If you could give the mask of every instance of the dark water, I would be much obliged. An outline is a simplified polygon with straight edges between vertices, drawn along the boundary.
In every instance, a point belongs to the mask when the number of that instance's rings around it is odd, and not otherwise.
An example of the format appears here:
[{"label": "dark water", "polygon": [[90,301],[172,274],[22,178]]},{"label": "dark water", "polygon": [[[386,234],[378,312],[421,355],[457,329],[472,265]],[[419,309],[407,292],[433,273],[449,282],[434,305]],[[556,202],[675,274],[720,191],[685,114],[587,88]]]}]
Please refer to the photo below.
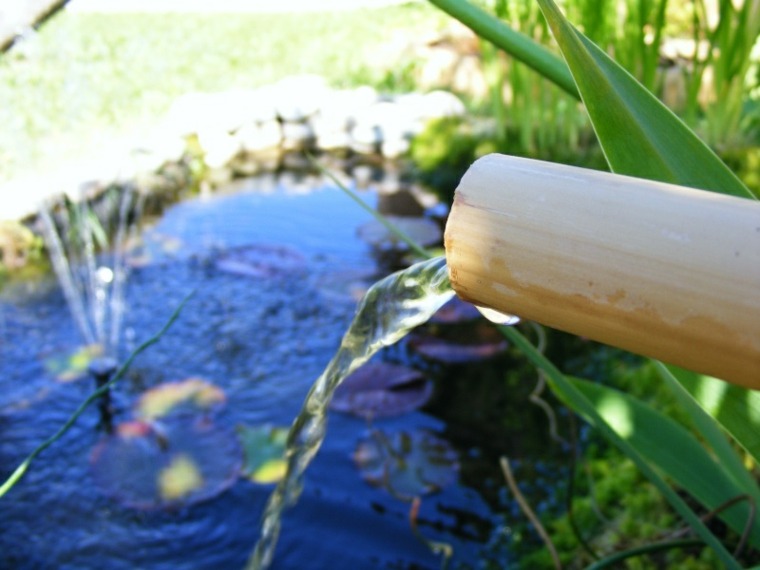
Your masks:
[{"label": "dark water", "polygon": [[[356,229],[369,218],[337,189],[326,187],[304,191],[251,183],[238,192],[185,202],[171,208],[145,235],[143,251],[136,253],[127,289],[128,309],[125,320],[126,352],[156,332],[187,293],[196,291],[178,320],[160,342],[140,356],[114,393],[118,422],[128,418],[137,395],[159,383],[199,376],[224,388],[228,401],[216,421],[228,430],[239,424],[290,425],[310,386],[335,351],[355,309],[354,291],[379,276],[367,246],[356,239]],[[243,567],[258,536],[260,516],[272,488],[241,480],[211,500],[170,510],[141,511],[124,507],[96,489],[88,459],[98,440],[96,408],[91,409],[66,436],[40,456],[26,477],[0,501],[0,568],[90,568],[202,569]],[[550,445],[539,411],[525,411],[524,388],[507,391],[501,361],[489,367],[428,367],[437,384],[433,402],[421,411],[376,422],[385,432],[427,430],[449,441],[460,455],[459,482],[423,499],[417,527],[427,538],[452,544],[455,568],[508,564],[511,530],[521,518],[499,478],[495,458],[501,453],[526,457]],[[296,507],[286,512],[273,568],[439,568],[442,561],[409,529],[409,505],[364,482],[350,459],[358,440],[368,432],[366,421],[332,412],[326,440],[307,474],[304,490]],[[51,283],[7,292],[0,308],[0,476],[4,477],[40,442],[54,433],[92,388],[88,380],[60,383],[45,370],[43,359],[79,343],[60,291]],[[552,485],[560,476],[548,461],[527,467],[531,486]],[[383,357],[406,359],[403,345]],[[531,439],[521,432],[532,426],[539,428]]]}]

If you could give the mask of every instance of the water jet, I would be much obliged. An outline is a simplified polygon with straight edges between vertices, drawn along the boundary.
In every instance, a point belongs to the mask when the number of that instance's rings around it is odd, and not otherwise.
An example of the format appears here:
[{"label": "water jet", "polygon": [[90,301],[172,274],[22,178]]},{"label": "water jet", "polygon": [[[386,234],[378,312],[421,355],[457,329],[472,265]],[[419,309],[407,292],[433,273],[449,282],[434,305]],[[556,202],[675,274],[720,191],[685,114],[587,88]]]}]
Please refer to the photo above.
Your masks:
[{"label": "water jet", "polygon": [[[90,363],[88,370],[98,390],[104,387],[118,367],[119,345],[123,313],[125,309],[124,288],[127,276],[125,249],[127,240],[135,229],[141,208],[141,197],[130,187],[112,189],[98,198],[101,213],[96,215],[94,201],[84,196],[76,203],[66,199],[57,214],[50,204],[42,204],[38,212],[44,239],[56,275],[70,312],[83,340],[89,345],[98,346],[101,354]],[[100,421],[99,428],[111,434],[113,427],[113,409],[110,390],[106,389],[99,402]],[[103,254],[98,254],[99,249],[105,250]]]}]

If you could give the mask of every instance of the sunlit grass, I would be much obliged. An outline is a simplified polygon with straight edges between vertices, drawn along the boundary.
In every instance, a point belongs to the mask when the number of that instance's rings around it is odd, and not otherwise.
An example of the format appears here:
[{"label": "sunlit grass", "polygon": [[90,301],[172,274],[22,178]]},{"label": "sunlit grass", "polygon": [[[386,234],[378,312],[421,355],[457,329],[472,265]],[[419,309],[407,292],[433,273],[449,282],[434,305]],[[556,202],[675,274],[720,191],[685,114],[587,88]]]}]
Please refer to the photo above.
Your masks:
[{"label": "sunlit grass", "polygon": [[439,25],[444,16],[424,2],[405,6],[331,13],[283,14],[89,14],[62,11],[42,28],[33,40],[0,57],[0,180],[80,155],[94,143],[101,144],[117,133],[146,130],[165,114],[174,98],[189,91],[208,91],[261,86],[293,74],[310,73],[322,75],[333,85],[346,86],[367,82],[391,87],[402,79],[384,53],[395,34],[406,33],[411,38]]}]

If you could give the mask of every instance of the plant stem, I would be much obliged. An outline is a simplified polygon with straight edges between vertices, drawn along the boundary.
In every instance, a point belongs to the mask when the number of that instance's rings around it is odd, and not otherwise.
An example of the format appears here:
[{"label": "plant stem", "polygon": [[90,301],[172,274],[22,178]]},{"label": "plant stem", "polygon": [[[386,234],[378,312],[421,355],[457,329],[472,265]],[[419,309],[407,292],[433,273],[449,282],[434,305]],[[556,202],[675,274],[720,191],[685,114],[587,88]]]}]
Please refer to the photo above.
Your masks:
[{"label": "plant stem", "polygon": [[383,215],[378,212],[361,199],[357,194],[342,183],[330,172],[316,162],[312,156],[306,155],[310,161],[322,174],[326,176],[353,200],[365,210],[369,213],[391,233],[405,243],[416,253],[424,259],[431,259],[432,255],[412,239],[409,235],[386,219]]},{"label": "plant stem", "polygon": [[687,504],[637,451],[625,440],[618,435],[601,416],[591,402],[541,353],[517,330],[512,327],[500,327],[503,335],[515,345],[536,367],[545,372],[547,380],[556,394],[574,411],[581,415],[607,439],[624,452],[667,500],[678,514],[684,519],[704,542],[714,550],[727,569],[740,570],[741,566],[720,541],[710,531]]},{"label": "plant stem", "polygon": [[510,489],[513,493],[521,509],[531,522],[549,551],[556,570],[562,570],[562,565],[555,547],[548,534],[537,516],[518,487],[514,478],[508,459],[504,455],[500,459],[500,464],[506,481]]},{"label": "plant stem", "polygon": [[666,541],[649,544],[616,553],[610,556],[596,562],[586,568],[586,570],[601,570],[612,566],[617,567],[616,565],[626,559],[656,552],[678,548],[682,548],[696,546],[705,546],[701,540],[693,539],[681,539],[683,540]]},{"label": "plant stem", "polygon": [[522,62],[576,98],[580,97],[574,80],[564,62],[545,47],[523,34],[514,30],[497,18],[465,0],[430,0],[431,3],[473,30],[477,35],[504,50],[518,60]]},{"label": "plant stem", "polygon": [[125,362],[110,379],[87,397],[55,434],[42,443],[26,457],[0,487],[0,499],[25,475],[31,464],[37,456],[63,436],[74,424],[91,403],[95,401],[108,392],[115,382],[122,378],[135,358],[146,349],[157,342],[177,319],[182,309],[193,293],[190,293],[174,311],[165,325],[161,328],[159,332],[136,348]]}]

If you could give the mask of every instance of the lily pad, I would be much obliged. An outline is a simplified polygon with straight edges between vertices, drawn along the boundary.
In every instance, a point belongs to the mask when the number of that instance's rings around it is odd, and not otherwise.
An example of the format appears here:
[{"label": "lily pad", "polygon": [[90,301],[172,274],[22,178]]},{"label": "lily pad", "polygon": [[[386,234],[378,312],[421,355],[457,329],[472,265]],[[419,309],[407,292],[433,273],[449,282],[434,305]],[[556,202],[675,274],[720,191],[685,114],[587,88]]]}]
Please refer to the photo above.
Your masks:
[{"label": "lily pad", "polygon": [[455,296],[438,310],[428,322],[432,324],[457,324],[469,322],[476,320],[481,317],[481,314],[475,306],[462,300]]},{"label": "lily pad", "polygon": [[[386,216],[386,219],[403,232],[419,245],[426,247],[440,243],[442,236],[442,230],[436,222],[427,218],[415,217]],[[375,247],[384,250],[398,250],[405,251],[409,249],[408,245],[391,232],[382,224],[376,220],[372,220],[358,228],[358,236],[364,241]]]},{"label": "lily pad", "polygon": [[432,382],[424,377],[419,371],[403,366],[377,362],[364,365],[346,378],[336,391],[331,404],[332,409],[353,414],[368,419],[398,415],[418,409],[428,401],[433,391]]},{"label": "lily pad", "polygon": [[189,496],[194,492],[202,488],[204,483],[201,473],[198,467],[191,457],[185,454],[176,454],[171,460],[169,464],[159,472],[159,493],[162,498],[170,501],[183,499]]},{"label": "lily pad", "polygon": [[293,248],[281,245],[254,244],[228,250],[219,255],[215,262],[216,268],[222,271],[248,277],[261,278],[284,276],[300,273],[304,271],[306,264],[306,258],[299,252]]},{"label": "lily pad", "polygon": [[502,339],[485,340],[473,343],[464,343],[452,340],[448,340],[430,335],[418,333],[409,336],[408,345],[410,349],[427,359],[447,364],[462,364],[481,361],[496,357],[504,352],[508,347],[506,340]]},{"label": "lily pad", "polygon": [[277,483],[282,479],[286,472],[285,450],[289,430],[285,427],[275,427],[268,425],[254,427],[238,426],[238,434],[242,443],[244,455],[243,475],[255,483],[266,484]]},{"label": "lily pad", "polygon": [[105,494],[130,507],[141,509],[150,509],[172,507],[198,502],[215,496],[231,485],[238,477],[241,465],[240,448],[234,435],[206,420],[197,418],[175,418],[165,423],[150,423],[143,421],[130,421],[117,426],[113,434],[105,436],[98,442],[90,457],[94,481]]},{"label": "lily pad", "polygon": [[145,420],[153,420],[172,414],[207,412],[222,406],[226,400],[224,393],[220,388],[200,378],[189,378],[183,381],[163,383],[145,392],[138,401],[135,412],[136,417]]},{"label": "lily pad", "polygon": [[103,354],[103,347],[97,343],[76,348],[72,351],[62,353],[54,354],[44,358],[44,366],[47,372],[60,382],[70,382],[88,376],[88,368],[92,362]]},{"label": "lily pad", "polygon": [[390,436],[381,431],[375,430],[368,439],[361,440],[354,453],[354,460],[364,479],[371,485],[383,488],[395,496],[405,500],[435,492],[454,482],[457,476],[459,465],[456,452],[446,441],[426,431],[404,432],[397,433]]}]

